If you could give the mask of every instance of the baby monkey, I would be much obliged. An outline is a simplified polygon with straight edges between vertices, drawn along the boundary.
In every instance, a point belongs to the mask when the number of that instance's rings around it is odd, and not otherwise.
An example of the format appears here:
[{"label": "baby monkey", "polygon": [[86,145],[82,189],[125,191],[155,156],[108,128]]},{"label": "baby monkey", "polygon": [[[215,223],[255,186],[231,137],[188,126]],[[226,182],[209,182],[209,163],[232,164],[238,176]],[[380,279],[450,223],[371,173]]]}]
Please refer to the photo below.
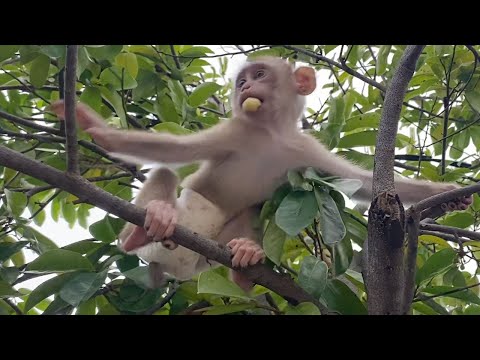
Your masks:
[{"label": "baby monkey", "polygon": [[[117,130],[106,125],[99,115],[83,104],[78,104],[76,117],[80,127],[91,135],[96,142],[118,158],[143,162],[180,163],[202,162],[199,170],[185,179],[182,184],[183,190],[179,198],[176,198],[177,178],[171,170],[163,168],[154,171],[144,185],[136,200],[136,204],[147,209],[144,227],[128,224],[120,235],[121,247],[125,252],[134,252],[152,264],[154,282],[160,282],[165,271],[180,279],[188,279],[211,266],[206,258],[172,242],[170,238],[177,223],[230,247],[233,255],[232,262],[233,267],[244,267],[264,261],[265,255],[260,245],[261,234],[254,228],[254,220],[262,203],[267,200],[280,185],[286,182],[288,170],[315,167],[320,173],[347,178],[356,178],[363,182],[362,188],[354,195],[354,199],[368,204],[372,199],[372,173],[332,153],[312,136],[301,132],[296,125],[305,107],[305,96],[311,94],[316,88],[315,70],[302,66],[295,69],[287,62],[279,58],[264,57],[248,61],[235,78],[232,102],[233,117],[210,128],[190,135],[161,134],[135,130]],[[433,195],[457,188],[457,184],[435,183],[399,177],[395,182],[397,192],[404,203],[411,204]],[[472,203],[472,197],[456,199],[444,205],[451,211],[465,209]],[[233,270],[232,279],[246,291],[254,285],[240,273]],[[64,117],[64,104],[60,101],[51,106],[59,117]]]}]

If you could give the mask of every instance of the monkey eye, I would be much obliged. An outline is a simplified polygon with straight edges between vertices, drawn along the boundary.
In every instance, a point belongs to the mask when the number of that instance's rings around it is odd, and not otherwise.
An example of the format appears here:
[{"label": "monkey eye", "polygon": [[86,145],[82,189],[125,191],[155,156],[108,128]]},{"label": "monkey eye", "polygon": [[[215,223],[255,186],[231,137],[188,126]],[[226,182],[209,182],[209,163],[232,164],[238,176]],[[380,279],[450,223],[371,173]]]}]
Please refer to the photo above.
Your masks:
[{"label": "monkey eye", "polygon": [[245,84],[246,80],[244,79],[240,79],[237,83],[237,87],[241,87]]},{"label": "monkey eye", "polygon": [[256,73],[256,78],[261,78],[265,76],[265,71],[263,70],[258,70]]}]

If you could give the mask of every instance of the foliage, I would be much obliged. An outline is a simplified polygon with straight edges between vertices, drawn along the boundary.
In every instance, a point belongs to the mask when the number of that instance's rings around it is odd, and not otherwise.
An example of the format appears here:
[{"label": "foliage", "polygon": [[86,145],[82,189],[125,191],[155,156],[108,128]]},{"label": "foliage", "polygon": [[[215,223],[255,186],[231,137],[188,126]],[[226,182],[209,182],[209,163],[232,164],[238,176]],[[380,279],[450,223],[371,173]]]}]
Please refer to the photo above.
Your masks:
[{"label": "foliage", "polygon": [[[227,269],[222,267],[206,272],[191,280],[179,283],[172,281],[164,288],[152,290],[146,286],[147,268],[137,257],[121,253],[114,243],[125,221],[106,214],[101,221],[91,224],[88,217],[92,207],[65,192],[43,187],[48,183],[0,166],[0,314],[182,314],[186,313],[219,314],[319,314],[318,308],[308,302],[293,307],[274,292],[257,285],[252,294],[246,294],[229,280]],[[220,50],[203,46],[181,45],[79,45],[76,91],[79,99],[101,114],[110,125],[125,129],[134,128],[179,134],[201,131],[230,116],[229,51],[239,53],[231,47]],[[289,171],[288,180],[263,207],[261,217],[264,234],[264,246],[270,265],[277,271],[290,274],[302,287],[330,309],[341,314],[366,314],[366,295],[362,277],[355,265],[367,236],[366,221],[362,211],[346,200],[359,188],[356,180],[327,178],[310,168],[302,171]],[[397,154],[412,155],[397,169],[402,175],[435,181],[455,181],[468,185],[479,178],[480,116],[480,74],[474,49],[461,46],[426,46],[419,61],[405,100],[395,149]],[[373,168],[373,153],[384,98],[381,89],[388,84],[405,47],[396,45],[368,46],[305,45],[293,47],[245,47],[248,56],[274,55],[312,64],[325,81],[320,83],[321,91],[326,94],[317,108],[307,107],[303,125],[331,150],[367,168]],[[48,105],[62,96],[66,51],[63,45],[1,45],[0,50],[0,144],[63,171],[66,167],[65,145],[51,136],[63,136],[63,125],[48,111]],[[477,242],[465,243],[461,249],[437,236],[421,235],[417,261],[416,296],[413,314],[478,314],[480,303],[476,262]],[[81,173],[87,178],[104,177],[95,185],[130,202],[135,194],[131,186],[135,180],[125,169],[119,164],[84,146],[79,146]],[[92,238],[60,247],[40,230],[47,217],[66,220],[72,229],[77,226],[89,229]],[[480,217],[480,200],[476,194],[472,208],[442,217],[439,222],[460,228],[477,230]],[[55,275],[33,289],[22,287],[23,280],[45,274]],[[444,98],[449,102],[448,139],[442,144],[444,121]],[[440,164],[443,146],[447,147],[447,171],[443,173]],[[4,113],[27,119],[23,124],[3,117]],[[178,170],[182,177],[197,169],[190,166]],[[310,54],[324,56],[332,61],[330,66]],[[92,141],[86,133],[79,132],[80,140]],[[358,74],[371,79],[376,85],[368,84]]]}]

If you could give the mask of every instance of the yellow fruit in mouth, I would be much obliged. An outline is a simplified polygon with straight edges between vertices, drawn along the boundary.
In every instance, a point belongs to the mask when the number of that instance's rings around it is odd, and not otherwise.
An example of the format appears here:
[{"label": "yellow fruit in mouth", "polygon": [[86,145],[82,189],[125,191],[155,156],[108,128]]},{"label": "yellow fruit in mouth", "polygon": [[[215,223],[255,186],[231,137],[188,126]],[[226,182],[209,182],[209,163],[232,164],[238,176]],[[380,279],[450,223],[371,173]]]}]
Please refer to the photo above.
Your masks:
[{"label": "yellow fruit in mouth", "polygon": [[251,97],[249,97],[244,101],[242,105],[242,109],[247,112],[256,112],[261,105],[261,101],[259,99]]}]

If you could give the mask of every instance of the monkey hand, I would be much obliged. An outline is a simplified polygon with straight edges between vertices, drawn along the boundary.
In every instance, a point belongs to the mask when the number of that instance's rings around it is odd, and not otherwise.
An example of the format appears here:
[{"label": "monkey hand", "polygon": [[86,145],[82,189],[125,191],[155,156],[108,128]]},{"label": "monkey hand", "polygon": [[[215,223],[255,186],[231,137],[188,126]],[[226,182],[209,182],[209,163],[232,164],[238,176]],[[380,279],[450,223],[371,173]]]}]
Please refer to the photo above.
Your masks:
[{"label": "monkey hand", "polygon": [[153,241],[161,241],[164,247],[170,250],[173,250],[179,246],[169,239],[173,234],[178,218],[178,214],[176,209],[171,204],[161,200],[151,200],[146,207],[146,214],[144,227],[147,232],[147,237],[153,239]]},{"label": "monkey hand", "polygon": [[[76,119],[79,125],[82,130],[87,130],[91,128],[108,128],[108,126],[98,114],[92,109],[88,106],[82,103],[76,103]],[[55,102],[50,105],[49,109],[55,113],[59,119],[64,120],[65,118],[65,104],[64,100],[60,100]]]},{"label": "monkey hand", "polygon": [[245,238],[237,238],[230,241],[227,245],[231,250],[233,256],[232,259],[232,265],[235,267],[241,266],[242,267],[246,267],[250,265],[254,265],[260,262],[264,263],[265,259],[265,254],[263,250],[255,241]]},{"label": "monkey hand", "polygon": [[[473,202],[473,195],[469,195],[471,196],[457,198],[441,204],[441,207],[443,211],[447,212],[451,212],[461,210],[466,210]],[[446,184],[442,186],[442,192],[453,190],[460,188],[461,187],[455,184]]]}]

